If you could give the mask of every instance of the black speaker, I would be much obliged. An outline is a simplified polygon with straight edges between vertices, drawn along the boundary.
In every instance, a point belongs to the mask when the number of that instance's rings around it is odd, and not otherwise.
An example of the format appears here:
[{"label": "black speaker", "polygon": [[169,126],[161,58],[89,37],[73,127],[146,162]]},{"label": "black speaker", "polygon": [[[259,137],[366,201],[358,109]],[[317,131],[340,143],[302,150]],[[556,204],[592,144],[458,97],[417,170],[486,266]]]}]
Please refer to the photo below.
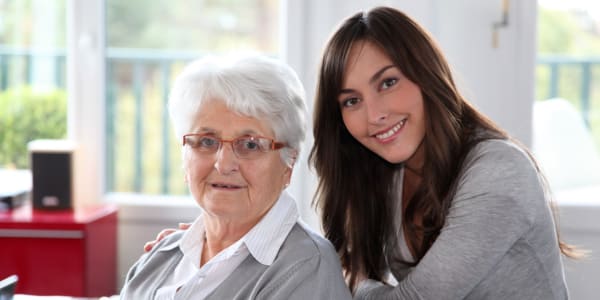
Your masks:
[{"label": "black speaker", "polygon": [[49,210],[67,210],[72,208],[73,196],[73,160],[74,144],[66,140],[37,140],[29,143],[28,147],[30,153],[32,177],[32,201],[34,209]]}]

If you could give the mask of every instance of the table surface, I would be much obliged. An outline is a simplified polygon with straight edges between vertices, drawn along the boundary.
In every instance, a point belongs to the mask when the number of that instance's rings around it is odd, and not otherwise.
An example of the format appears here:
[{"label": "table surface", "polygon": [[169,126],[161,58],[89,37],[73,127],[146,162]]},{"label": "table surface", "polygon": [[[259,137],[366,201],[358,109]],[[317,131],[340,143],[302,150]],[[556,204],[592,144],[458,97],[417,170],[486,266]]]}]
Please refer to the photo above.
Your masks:
[{"label": "table surface", "polygon": [[91,205],[79,207],[78,206],[70,210],[41,210],[33,209],[30,203],[28,203],[12,210],[0,211],[0,224],[8,223],[51,224],[61,224],[65,223],[72,224],[84,224],[100,218],[116,211],[117,210],[117,206],[113,204],[107,204]]}]

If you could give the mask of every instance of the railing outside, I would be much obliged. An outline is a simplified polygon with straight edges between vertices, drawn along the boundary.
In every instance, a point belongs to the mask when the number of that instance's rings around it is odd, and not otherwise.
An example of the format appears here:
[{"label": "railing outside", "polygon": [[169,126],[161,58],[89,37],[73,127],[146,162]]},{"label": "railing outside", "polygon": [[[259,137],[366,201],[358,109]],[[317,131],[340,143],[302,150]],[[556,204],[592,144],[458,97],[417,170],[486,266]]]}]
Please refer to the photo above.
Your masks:
[{"label": "railing outside", "polygon": [[[200,53],[137,50],[136,49],[109,49],[107,53],[106,66],[106,82],[107,86],[106,101],[106,191],[164,194],[180,194],[186,192],[181,171],[180,154],[178,140],[173,135],[168,118],[166,107],[170,82],[185,63],[202,55]],[[600,58],[574,58],[563,56],[546,56],[538,58],[537,75],[537,99],[546,99],[560,96],[577,102],[584,119],[590,128],[600,132],[600,117],[589,113],[600,104]],[[22,49],[8,49],[0,48],[0,92],[19,84],[32,84],[36,65],[41,61],[50,61],[54,68],[54,85],[58,88],[65,89],[65,51],[41,51]]]},{"label": "railing outside", "polygon": [[[149,51],[134,49],[108,49],[106,56],[106,144],[105,148],[106,176],[106,191],[165,194],[176,193],[185,193],[182,176],[177,175],[181,180],[173,178],[175,172],[181,173],[179,145],[172,135],[166,107],[171,79],[185,63],[203,54],[198,53],[167,51]],[[66,54],[64,50],[41,50],[0,48],[0,92],[12,87],[24,85],[35,85],[39,83],[34,76],[39,70],[39,65],[44,64],[47,72],[49,62],[54,72],[52,85],[59,89],[66,89]],[[147,152],[159,152],[161,157],[149,157]],[[148,187],[148,182],[152,182],[152,187]],[[149,173],[149,169],[158,171]]]},{"label": "railing outside", "polygon": [[[538,93],[538,99],[545,99],[559,97],[563,97],[572,100],[579,100],[580,109],[582,116],[589,128],[590,126],[590,120],[591,104],[600,105],[600,89],[600,73],[593,76],[596,72],[600,72],[600,61],[600,57],[572,57],[555,55],[553,56],[543,56],[538,59],[538,81],[537,85]],[[539,78],[542,72],[546,72],[548,80],[546,84],[542,84],[545,79]],[[571,91],[560,91],[561,87]],[[546,95],[540,98],[540,94]],[[571,96],[563,96],[566,94]]]},{"label": "railing outside", "polygon": [[[65,72],[66,66],[65,62],[66,58],[64,50],[45,49],[8,48],[0,47],[0,91],[5,91],[8,87],[20,84],[28,84],[32,82],[34,68],[32,67],[33,61],[40,61],[49,62],[54,65],[54,86],[64,88],[65,84]],[[20,82],[11,82],[11,79],[18,79]]]},{"label": "railing outside", "polygon": [[[155,51],[142,51],[135,49],[109,49],[107,53],[107,61],[106,80],[107,84],[106,129],[107,140],[106,151],[106,191],[128,191],[137,193],[151,191],[162,194],[181,193],[185,191],[182,180],[173,182],[172,177],[175,172],[181,173],[179,159],[179,145],[175,143],[168,117],[167,106],[168,95],[171,79],[186,62],[199,57],[200,53]],[[127,143],[128,138],[118,138],[119,132],[127,131],[127,128],[119,127],[119,121],[125,119],[134,120],[130,125],[134,129],[132,138],[134,143],[129,147],[119,148],[118,142]],[[118,113],[119,103],[129,96],[133,98],[133,110],[123,114]],[[147,169],[157,169],[161,171],[153,173],[160,178],[157,183],[159,187],[148,187]],[[152,151],[153,146],[160,149],[159,157],[147,158],[148,153]],[[117,186],[118,180],[129,181],[129,187]],[[119,177],[119,168],[123,168],[132,172],[122,172]],[[124,159],[117,159],[119,149]],[[119,162],[132,164],[129,166],[120,166]],[[152,166],[153,162],[159,162],[157,166]],[[183,178],[178,173],[176,178]],[[130,156],[125,152],[130,150]],[[148,139],[144,137],[150,135]]]}]

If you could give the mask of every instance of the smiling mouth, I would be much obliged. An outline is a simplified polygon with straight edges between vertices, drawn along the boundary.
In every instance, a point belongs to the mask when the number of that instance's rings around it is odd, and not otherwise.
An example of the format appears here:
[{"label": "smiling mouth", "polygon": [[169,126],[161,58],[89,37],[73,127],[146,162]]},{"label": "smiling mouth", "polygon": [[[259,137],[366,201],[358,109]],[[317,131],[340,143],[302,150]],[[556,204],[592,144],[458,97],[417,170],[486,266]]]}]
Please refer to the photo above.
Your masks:
[{"label": "smiling mouth", "polygon": [[406,123],[406,119],[404,119],[390,129],[388,131],[377,134],[375,136],[377,139],[382,140],[386,139],[397,133],[405,124]]},{"label": "smiling mouth", "polygon": [[212,182],[211,187],[219,189],[238,189],[242,188],[242,186],[227,184],[217,183],[213,183]]}]

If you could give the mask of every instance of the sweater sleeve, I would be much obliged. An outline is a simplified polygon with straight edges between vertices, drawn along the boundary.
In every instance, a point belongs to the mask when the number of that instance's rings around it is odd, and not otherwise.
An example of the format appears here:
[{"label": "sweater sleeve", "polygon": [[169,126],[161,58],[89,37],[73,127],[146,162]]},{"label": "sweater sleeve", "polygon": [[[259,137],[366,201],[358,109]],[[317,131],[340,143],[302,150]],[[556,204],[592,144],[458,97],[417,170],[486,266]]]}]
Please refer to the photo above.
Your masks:
[{"label": "sweater sleeve", "polygon": [[496,140],[481,143],[472,150],[465,161],[445,224],[433,245],[415,268],[394,287],[370,280],[360,284],[355,296],[356,299],[464,299],[505,255],[513,245],[534,223],[535,213],[532,199],[544,199],[538,174],[531,161],[525,153],[509,142]]},{"label": "sweater sleeve", "polygon": [[[169,262],[163,258],[169,258],[174,259],[183,254],[179,253],[176,255],[167,251],[177,249],[178,243],[184,232],[176,232],[166,237],[154,246],[151,252],[143,253],[140,257],[128,271],[126,277],[124,284],[120,292],[120,299],[146,299],[155,291],[147,287],[152,284],[150,278],[155,279],[159,277],[162,272],[158,272],[159,268],[164,271],[164,267],[175,266],[174,262]],[[147,296],[138,296],[142,294]]]}]

